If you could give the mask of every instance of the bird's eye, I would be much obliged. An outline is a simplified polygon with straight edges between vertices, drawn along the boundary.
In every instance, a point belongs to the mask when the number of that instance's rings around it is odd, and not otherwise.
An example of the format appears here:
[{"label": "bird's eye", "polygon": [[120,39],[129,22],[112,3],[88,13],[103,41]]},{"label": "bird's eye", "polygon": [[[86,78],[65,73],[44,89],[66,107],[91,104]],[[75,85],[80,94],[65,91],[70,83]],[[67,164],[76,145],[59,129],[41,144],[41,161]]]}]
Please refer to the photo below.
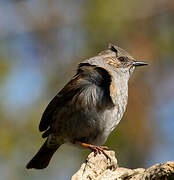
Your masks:
[{"label": "bird's eye", "polygon": [[127,59],[124,57],[119,57],[118,59],[123,62],[124,61]]}]

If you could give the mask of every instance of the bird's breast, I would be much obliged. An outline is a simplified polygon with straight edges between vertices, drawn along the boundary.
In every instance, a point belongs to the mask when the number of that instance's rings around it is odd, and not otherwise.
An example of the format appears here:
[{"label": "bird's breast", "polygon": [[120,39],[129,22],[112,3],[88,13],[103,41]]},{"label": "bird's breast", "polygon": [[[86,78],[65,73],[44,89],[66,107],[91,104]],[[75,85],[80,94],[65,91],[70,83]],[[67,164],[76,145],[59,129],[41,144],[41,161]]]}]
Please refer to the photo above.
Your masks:
[{"label": "bird's breast", "polygon": [[102,115],[103,117],[103,122],[101,122],[103,127],[105,127],[105,128],[106,133],[110,134],[113,131],[120,121],[121,120],[126,109],[128,98],[128,80],[124,79],[123,81],[121,78],[119,80],[118,76],[112,76],[114,77],[112,83],[113,83],[112,87],[115,87],[115,95],[113,92],[112,97],[112,99],[114,103],[114,107],[110,109],[104,111]]}]

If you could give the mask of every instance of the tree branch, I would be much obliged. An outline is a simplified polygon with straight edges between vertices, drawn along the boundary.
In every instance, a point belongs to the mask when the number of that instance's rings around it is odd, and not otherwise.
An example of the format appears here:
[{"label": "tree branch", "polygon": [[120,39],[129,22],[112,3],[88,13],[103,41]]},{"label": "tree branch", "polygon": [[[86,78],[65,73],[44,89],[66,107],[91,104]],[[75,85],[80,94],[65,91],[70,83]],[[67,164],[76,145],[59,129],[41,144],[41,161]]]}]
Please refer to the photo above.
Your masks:
[{"label": "tree branch", "polygon": [[174,161],[162,163],[163,164],[156,164],[151,167],[147,169],[142,168],[134,169],[130,169],[126,168],[118,167],[117,163],[117,159],[115,157],[115,152],[113,151],[105,151],[111,159],[111,161],[108,159],[102,154],[98,154],[95,156],[93,152],[89,154],[88,158],[87,158],[85,163],[83,163],[78,171],[72,176],[71,180],[170,180],[174,179]]}]

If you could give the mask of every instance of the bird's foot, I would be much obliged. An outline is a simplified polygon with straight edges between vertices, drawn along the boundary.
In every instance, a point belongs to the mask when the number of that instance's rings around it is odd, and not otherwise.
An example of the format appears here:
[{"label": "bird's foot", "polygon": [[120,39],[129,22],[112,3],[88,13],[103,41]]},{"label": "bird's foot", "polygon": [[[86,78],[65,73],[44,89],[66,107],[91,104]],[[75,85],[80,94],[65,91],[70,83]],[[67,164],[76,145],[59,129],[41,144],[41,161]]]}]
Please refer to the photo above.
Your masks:
[{"label": "bird's foot", "polygon": [[99,154],[103,153],[107,159],[109,159],[111,162],[111,159],[105,151],[105,150],[109,150],[110,149],[106,146],[97,146],[89,144],[84,143],[77,141],[76,140],[75,144],[78,144],[84,147],[88,148],[93,151],[96,156],[99,152]]},{"label": "bird's foot", "polygon": [[102,148],[104,150],[108,150],[110,149],[106,146],[96,146]]}]

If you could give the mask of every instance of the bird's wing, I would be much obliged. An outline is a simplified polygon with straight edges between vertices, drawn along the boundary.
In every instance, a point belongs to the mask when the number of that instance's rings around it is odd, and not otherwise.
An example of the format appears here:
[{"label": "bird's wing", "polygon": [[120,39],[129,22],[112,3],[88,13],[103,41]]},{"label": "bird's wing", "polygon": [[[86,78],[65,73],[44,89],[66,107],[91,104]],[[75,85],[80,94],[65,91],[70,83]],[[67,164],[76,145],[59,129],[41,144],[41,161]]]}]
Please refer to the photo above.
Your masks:
[{"label": "bird's wing", "polygon": [[110,95],[111,81],[111,76],[108,71],[101,67],[94,66],[87,63],[81,63],[78,68],[77,73],[68,84],[66,84],[64,88],[58,93],[49,104],[44,112],[40,122],[39,129],[40,131],[44,131],[48,129],[52,122],[54,112],[58,110],[58,109],[68,105],[71,107],[76,108],[76,110],[85,108],[91,109],[94,108],[98,108],[98,110],[100,110],[110,108],[114,106],[112,99]]}]

